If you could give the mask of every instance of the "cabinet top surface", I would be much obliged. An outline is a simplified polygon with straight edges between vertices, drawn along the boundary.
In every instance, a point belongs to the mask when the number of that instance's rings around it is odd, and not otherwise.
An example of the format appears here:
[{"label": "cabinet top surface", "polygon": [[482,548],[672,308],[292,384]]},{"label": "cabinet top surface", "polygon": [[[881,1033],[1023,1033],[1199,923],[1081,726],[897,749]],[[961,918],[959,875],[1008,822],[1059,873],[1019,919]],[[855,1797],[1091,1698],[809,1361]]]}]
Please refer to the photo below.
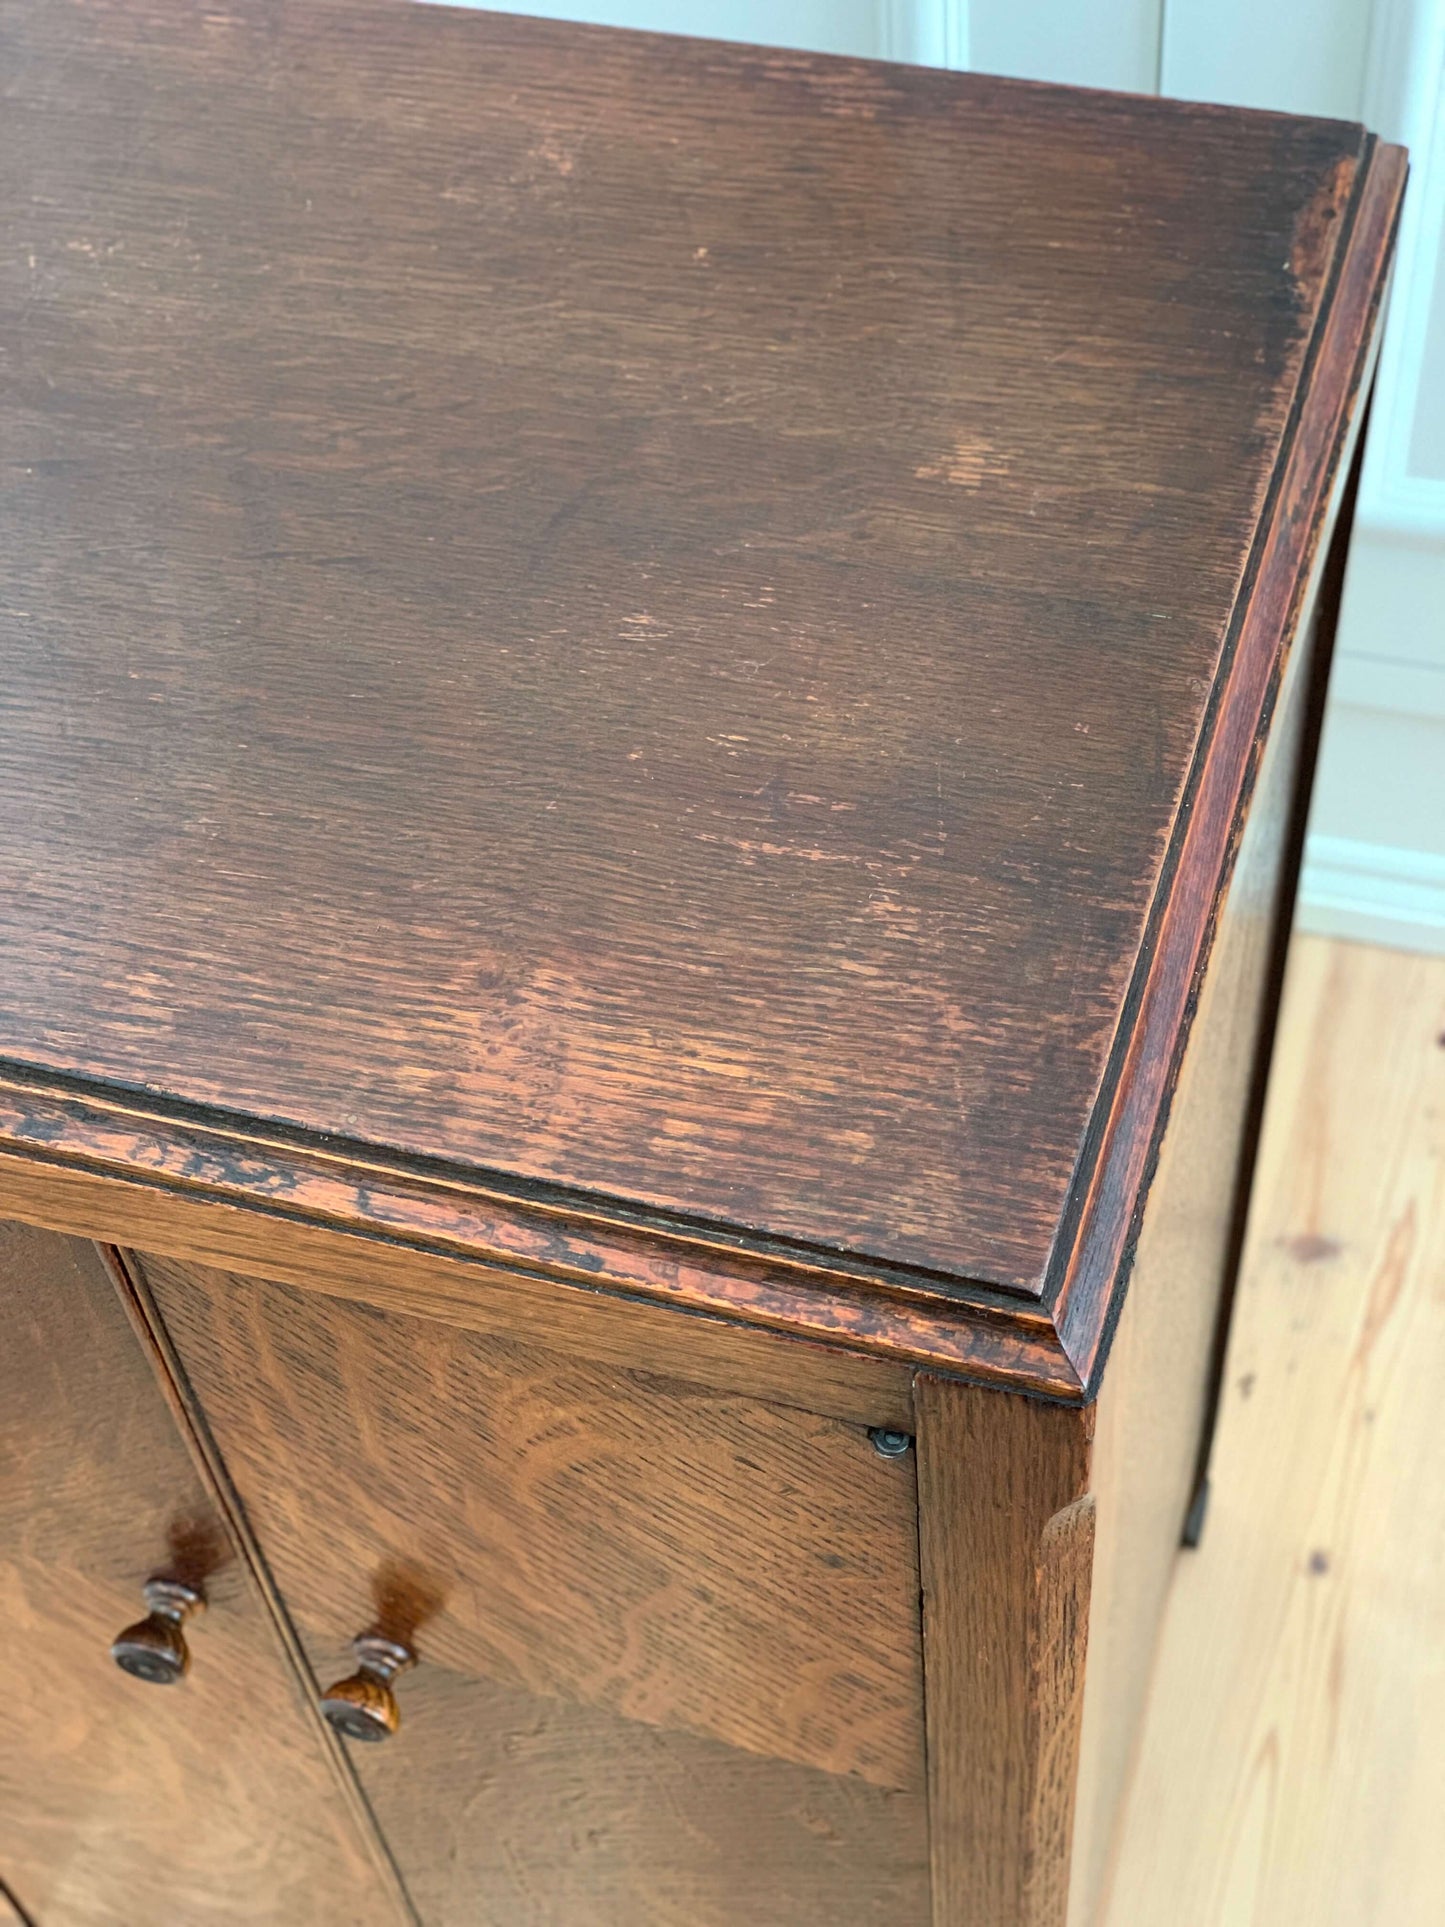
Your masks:
[{"label": "cabinet top surface", "polygon": [[0,1055],[18,1063],[758,1235],[1038,1290],[1133,1017],[1141,944],[1169,891],[1173,848],[1366,167],[1369,138],[1346,126],[402,5],[23,0],[0,7],[0,604],[4,625]]}]

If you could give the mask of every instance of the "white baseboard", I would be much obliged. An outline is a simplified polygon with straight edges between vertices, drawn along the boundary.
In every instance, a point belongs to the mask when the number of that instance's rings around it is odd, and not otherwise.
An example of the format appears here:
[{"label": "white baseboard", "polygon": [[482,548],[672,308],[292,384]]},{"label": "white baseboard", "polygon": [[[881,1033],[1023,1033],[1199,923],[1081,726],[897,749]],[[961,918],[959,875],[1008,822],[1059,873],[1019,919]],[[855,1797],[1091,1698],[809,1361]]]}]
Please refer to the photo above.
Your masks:
[{"label": "white baseboard", "polygon": [[1331,835],[1311,835],[1307,843],[1296,921],[1298,929],[1401,949],[1445,955],[1445,855],[1396,847]]}]

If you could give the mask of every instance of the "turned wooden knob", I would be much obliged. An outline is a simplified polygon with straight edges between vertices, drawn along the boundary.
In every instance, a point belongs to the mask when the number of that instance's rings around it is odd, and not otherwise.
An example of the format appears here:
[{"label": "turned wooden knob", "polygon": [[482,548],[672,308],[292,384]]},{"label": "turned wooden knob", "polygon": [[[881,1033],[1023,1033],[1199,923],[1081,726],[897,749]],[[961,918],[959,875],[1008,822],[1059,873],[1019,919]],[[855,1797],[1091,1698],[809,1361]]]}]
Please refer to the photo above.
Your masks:
[{"label": "turned wooden knob", "polygon": [[183,1631],[184,1622],[194,1613],[205,1609],[203,1593],[182,1581],[154,1577],[144,1585],[143,1596],[149,1610],[147,1617],[124,1630],[111,1645],[111,1656],[120,1668],[137,1678],[154,1684],[170,1684],[179,1681],[189,1669],[190,1655]]},{"label": "turned wooden knob", "polygon": [[336,1730],[353,1739],[374,1743],[389,1738],[398,1730],[402,1715],[390,1683],[395,1677],[415,1664],[415,1656],[408,1648],[375,1632],[358,1636],[351,1644],[358,1665],[355,1673],[325,1690],[320,1700],[321,1711]]}]

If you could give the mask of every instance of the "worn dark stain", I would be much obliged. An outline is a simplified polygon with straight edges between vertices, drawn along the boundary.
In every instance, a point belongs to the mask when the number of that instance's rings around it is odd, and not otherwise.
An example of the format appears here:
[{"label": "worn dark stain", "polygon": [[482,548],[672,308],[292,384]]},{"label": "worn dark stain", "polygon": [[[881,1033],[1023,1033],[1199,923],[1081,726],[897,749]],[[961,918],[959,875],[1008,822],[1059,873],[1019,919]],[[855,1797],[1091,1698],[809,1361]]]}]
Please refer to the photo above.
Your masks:
[{"label": "worn dark stain", "polygon": [[0,833],[0,1054],[131,1087],[789,1238],[1033,1291],[1052,1253],[1343,222],[1326,220],[1359,163],[1358,129],[914,70],[744,54],[498,16],[372,6],[236,5],[222,34],[176,0],[16,9],[0,148],[7,193],[0,293],[16,342],[3,392],[7,797]]}]

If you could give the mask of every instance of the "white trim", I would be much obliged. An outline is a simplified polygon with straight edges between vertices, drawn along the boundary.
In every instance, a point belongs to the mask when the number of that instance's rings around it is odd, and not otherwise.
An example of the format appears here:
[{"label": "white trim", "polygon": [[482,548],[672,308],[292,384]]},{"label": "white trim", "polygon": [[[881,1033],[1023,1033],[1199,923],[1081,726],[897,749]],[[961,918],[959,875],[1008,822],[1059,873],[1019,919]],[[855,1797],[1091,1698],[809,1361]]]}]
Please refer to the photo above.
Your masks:
[{"label": "white trim", "polygon": [[1445,855],[1393,847],[1339,836],[1311,835],[1307,842],[1296,924],[1301,930],[1434,954],[1445,954]]},{"label": "white trim", "polygon": [[1428,75],[1417,69],[1422,12],[1430,6],[1430,0],[1374,0],[1361,90],[1360,117],[1366,126],[1389,141],[1408,142],[1408,135],[1426,124],[1427,104],[1416,101],[1419,89],[1428,83]]},{"label": "white trim", "polygon": [[880,41],[885,58],[962,71],[970,66],[969,0],[880,0]]},{"label": "white trim", "polygon": [[1445,666],[1367,653],[1341,652],[1335,656],[1331,671],[1330,696],[1332,705],[1400,713],[1408,716],[1445,719]]},{"label": "white trim", "polygon": [[1445,95],[1445,0],[1380,0],[1365,87],[1366,111],[1389,137],[1404,141],[1411,148],[1413,172],[1403,213],[1389,320],[1384,339],[1357,512],[1357,525],[1409,541],[1438,542],[1445,538],[1445,479],[1409,473],[1409,456],[1418,395],[1424,373],[1429,320],[1445,230],[1445,116],[1439,112]]}]

